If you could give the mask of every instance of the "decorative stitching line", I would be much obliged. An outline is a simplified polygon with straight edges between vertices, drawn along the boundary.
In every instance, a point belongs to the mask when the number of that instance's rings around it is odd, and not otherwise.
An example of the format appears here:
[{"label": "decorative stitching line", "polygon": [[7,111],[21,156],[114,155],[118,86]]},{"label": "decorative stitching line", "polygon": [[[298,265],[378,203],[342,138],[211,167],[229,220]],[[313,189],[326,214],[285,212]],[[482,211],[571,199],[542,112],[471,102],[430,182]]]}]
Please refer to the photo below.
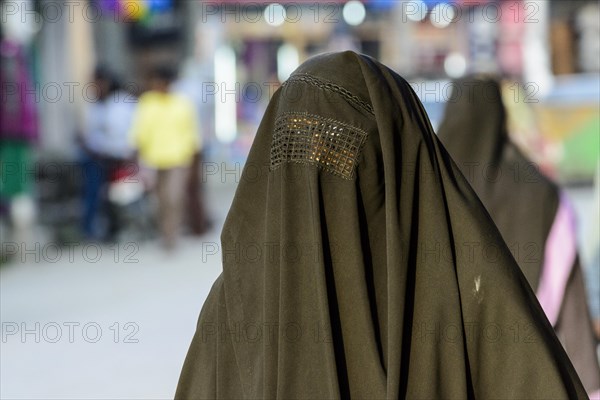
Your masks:
[{"label": "decorative stitching line", "polygon": [[350,102],[358,106],[372,115],[374,115],[374,110],[371,104],[363,100],[346,89],[338,85],[308,74],[297,74],[292,76],[281,85],[284,86],[296,82],[304,82],[335,93],[340,95]]},{"label": "decorative stitching line", "polygon": [[333,119],[302,112],[286,112],[276,118],[270,154],[270,171],[274,170],[286,162],[304,163],[313,165],[325,171],[345,179],[353,180],[359,156],[368,134],[364,130]]}]

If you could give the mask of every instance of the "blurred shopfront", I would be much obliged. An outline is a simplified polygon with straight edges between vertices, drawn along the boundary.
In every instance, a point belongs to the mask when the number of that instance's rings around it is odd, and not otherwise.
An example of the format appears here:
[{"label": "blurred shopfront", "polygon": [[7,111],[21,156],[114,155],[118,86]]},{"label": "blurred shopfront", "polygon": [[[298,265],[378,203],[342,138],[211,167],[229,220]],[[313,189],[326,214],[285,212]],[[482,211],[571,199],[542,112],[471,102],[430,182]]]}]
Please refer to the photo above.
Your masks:
[{"label": "blurred shopfront", "polygon": [[[147,72],[158,63],[170,63],[179,67],[181,74],[180,88],[195,97],[201,117],[207,151],[217,157],[243,160],[270,95],[299,63],[318,52],[351,49],[374,56],[398,71],[415,85],[435,120],[441,113],[445,99],[443,83],[471,72],[493,72],[524,83],[528,96],[540,102],[532,103],[549,140],[567,143],[574,148],[593,148],[594,130],[598,125],[598,73],[600,69],[600,13],[597,1],[495,0],[379,0],[349,1],[282,0],[278,2],[232,0],[212,1],[178,0],[89,0],[78,2],[50,0],[3,0],[2,36],[18,37],[28,57],[31,76],[36,83],[40,124],[39,147],[41,155],[74,158],[76,152],[75,139],[85,98],[85,86],[96,63],[108,64],[125,80],[131,93],[139,93],[145,89]],[[599,155],[590,151],[583,164],[558,176],[591,179],[590,167]],[[574,123],[561,130],[551,117],[563,111],[571,116]],[[597,92],[583,100],[577,95],[580,87]],[[562,158],[557,168],[575,163]]]}]

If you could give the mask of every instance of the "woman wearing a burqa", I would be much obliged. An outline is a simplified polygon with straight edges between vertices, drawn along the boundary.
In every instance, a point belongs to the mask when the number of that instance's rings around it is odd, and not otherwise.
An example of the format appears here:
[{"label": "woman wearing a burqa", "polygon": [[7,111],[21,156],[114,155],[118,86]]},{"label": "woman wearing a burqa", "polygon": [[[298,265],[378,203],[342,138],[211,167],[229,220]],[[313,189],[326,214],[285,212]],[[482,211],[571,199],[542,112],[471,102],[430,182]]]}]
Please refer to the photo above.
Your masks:
[{"label": "woman wearing a burqa", "polygon": [[596,399],[600,399],[600,370],[596,353],[596,342],[588,309],[582,270],[579,264],[577,252],[574,213],[565,196],[559,192],[559,188],[540,173],[535,164],[528,160],[510,140],[508,132],[508,119],[499,80],[488,76],[473,76],[455,82],[439,132],[441,141],[473,187],[493,219],[541,304],[588,392]]},{"label": "woman wearing a burqa", "polygon": [[222,234],[223,272],[213,286],[201,312],[197,329],[183,368],[176,394],[176,399],[428,399],[443,398],[466,399],[586,399],[585,391],[526,281],[483,206],[434,135],[425,112],[416,95],[401,77],[371,58],[350,52],[319,55],[302,64],[274,95],[261,122]]}]

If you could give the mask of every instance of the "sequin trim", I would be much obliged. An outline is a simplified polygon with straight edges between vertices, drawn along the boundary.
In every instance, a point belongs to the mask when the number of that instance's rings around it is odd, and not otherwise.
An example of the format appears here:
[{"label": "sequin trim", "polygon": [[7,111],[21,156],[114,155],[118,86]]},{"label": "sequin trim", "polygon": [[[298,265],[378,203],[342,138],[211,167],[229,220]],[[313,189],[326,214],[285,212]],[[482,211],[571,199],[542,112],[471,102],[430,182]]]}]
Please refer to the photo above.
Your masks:
[{"label": "sequin trim", "polygon": [[291,162],[312,164],[325,171],[346,179],[353,179],[359,156],[368,134],[362,129],[328,118],[306,113],[289,112],[281,115],[276,120],[270,155],[270,169],[274,170],[286,162]]}]

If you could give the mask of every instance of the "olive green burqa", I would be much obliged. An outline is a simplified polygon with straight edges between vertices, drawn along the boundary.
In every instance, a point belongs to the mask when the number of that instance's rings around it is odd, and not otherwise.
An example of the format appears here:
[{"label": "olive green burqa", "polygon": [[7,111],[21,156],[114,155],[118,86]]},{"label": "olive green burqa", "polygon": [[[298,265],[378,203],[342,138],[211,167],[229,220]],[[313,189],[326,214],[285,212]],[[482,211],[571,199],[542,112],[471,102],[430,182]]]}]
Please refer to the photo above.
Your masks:
[{"label": "olive green burqa", "polygon": [[273,97],[261,123],[222,233],[223,269],[204,305],[175,396],[179,399],[447,399],[579,399],[587,396],[527,283],[482,204],[435,137],[423,107],[409,85],[394,72],[369,57],[347,52],[316,56],[299,67]]}]

